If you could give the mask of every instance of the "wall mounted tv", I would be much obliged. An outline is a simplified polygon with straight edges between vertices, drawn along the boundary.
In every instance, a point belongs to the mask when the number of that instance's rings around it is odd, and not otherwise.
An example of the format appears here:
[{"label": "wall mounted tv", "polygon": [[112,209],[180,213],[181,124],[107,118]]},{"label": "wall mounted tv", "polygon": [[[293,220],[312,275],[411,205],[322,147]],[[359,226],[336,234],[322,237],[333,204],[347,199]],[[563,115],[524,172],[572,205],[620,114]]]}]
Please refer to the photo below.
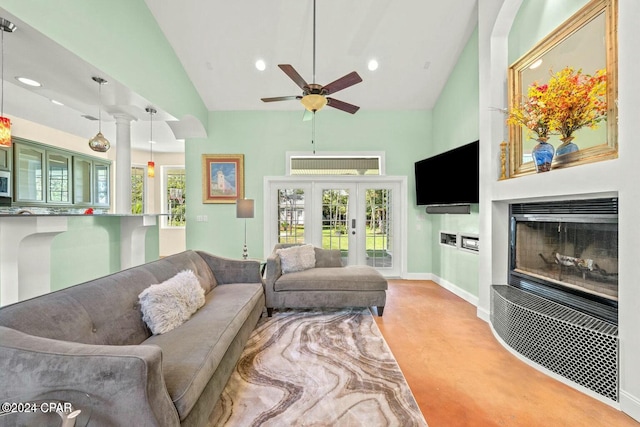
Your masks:
[{"label": "wall mounted tv", "polygon": [[470,204],[479,202],[479,140],[440,154],[415,162],[416,197],[417,205],[437,205]]}]

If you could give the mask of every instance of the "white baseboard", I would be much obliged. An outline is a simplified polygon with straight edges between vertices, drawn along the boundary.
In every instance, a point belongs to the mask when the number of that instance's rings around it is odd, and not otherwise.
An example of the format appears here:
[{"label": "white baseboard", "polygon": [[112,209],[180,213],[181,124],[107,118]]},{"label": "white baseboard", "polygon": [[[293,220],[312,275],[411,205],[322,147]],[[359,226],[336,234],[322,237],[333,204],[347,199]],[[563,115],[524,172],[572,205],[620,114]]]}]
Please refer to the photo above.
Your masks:
[{"label": "white baseboard", "polygon": [[408,280],[433,280],[433,275],[430,273],[407,273],[401,278]]},{"label": "white baseboard", "polygon": [[478,297],[448,281],[437,276],[432,274],[432,278],[431,279],[442,287],[446,289],[468,302],[477,307],[479,302],[479,298]]},{"label": "white baseboard", "polygon": [[628,393],[623,390],[620,390],[619,401],[620,399],[620,409],[625,413],[636,420],[636,421],[640,421],[640,399]]},{"label": "white baseboard", "polygon": [[479,318],[487,323],[489,323],[491,322],[490,315],[490,311],[489,311],[486,309],[479,307],[477,309],[477,314],[478,318]]}]

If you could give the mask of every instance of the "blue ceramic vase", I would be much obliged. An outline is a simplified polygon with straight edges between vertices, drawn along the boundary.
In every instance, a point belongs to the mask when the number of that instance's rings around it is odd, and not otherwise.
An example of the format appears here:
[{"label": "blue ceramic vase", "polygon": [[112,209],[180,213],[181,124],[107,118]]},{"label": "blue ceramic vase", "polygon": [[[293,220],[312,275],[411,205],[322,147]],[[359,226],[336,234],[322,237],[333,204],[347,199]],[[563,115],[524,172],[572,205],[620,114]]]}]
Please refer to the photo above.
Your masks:
[{"label": "blue ceramic vase", "polygon": [[574,143],[571,141],[575,138],[571,137],[566,137],[568,138],[561,138],[562,144],[558,146],[557,150],[556,151],[556,156],[562,156],[562,155],[577,151],[579,150],[579,147]]},{"label": "blue ceramic vase", "polygon": [[536,169],[538,173],[542,172],[546,172],[551,170],[551,164],[553,159],[554,153],[554,147],[550,144],[546,142],[548,138],[539,138],[538,141],[539,143],[533,147],[532,151],[532,155]]}]

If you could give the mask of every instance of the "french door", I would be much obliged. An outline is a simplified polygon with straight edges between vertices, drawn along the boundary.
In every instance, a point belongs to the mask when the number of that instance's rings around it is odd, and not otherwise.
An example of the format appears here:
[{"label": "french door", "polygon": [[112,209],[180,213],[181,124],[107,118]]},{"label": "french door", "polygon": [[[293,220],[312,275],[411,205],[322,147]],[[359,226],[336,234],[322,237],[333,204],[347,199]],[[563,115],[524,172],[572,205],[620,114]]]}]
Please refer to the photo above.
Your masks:
[{"label": "french door", "polygon": [[402,235],[407,233],[402,224],[407,222],[401,220],[406,214],[403,210],[403,200],[406,187],[406,179],[384,177],[348,179],[328,179],[316,178],[309,180],[299,177],[265,179],[265,190],[265,254],[269,254],[276,243],[310,243],[326,249],[336,249],[341,251],[344,265],[371,265],[387,277],[400,277],[404,270],[402,242],[406,242]]}]

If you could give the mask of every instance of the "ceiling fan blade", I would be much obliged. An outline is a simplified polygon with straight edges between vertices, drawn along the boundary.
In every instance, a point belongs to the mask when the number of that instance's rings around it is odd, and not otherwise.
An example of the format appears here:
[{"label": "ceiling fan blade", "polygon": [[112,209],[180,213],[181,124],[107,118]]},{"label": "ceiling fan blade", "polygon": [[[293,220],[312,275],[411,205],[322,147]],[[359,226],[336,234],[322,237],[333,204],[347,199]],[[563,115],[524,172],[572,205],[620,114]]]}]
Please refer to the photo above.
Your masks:
[{"label": "ceiling fan blade", "polygon": [[281,101],[292,100],[301,99],[301,96],[282,96],[280,97],[262,98],[260,99],[264,102],[272,102]]},{"label": "ceiling fan blade", "polygon": [[300,88],[304,90],[308,85],[307,83],[300,75],[291,65],[287,64],[279,64],[278,67],[297,84]]},{"label": "ceiling fan blade", "polygon": [[328,101],[327,105],[332,107],[349,113],[354,114],[358,111],[360,107],[335,99],[327,97],[327,101]]},{"label": "ceiling fan blade", "polygon": [[312,120],[313,116],[313,112],[306,109],[305,108],[303,115],[303,121],[308,121]]},{"label": "ceiling fan blade", "polygon": [[326,94],[332,94],[356,84],[362,82],[362,78],[358,74],[358,73],[354,71],[326,85],[323,89]]}]

